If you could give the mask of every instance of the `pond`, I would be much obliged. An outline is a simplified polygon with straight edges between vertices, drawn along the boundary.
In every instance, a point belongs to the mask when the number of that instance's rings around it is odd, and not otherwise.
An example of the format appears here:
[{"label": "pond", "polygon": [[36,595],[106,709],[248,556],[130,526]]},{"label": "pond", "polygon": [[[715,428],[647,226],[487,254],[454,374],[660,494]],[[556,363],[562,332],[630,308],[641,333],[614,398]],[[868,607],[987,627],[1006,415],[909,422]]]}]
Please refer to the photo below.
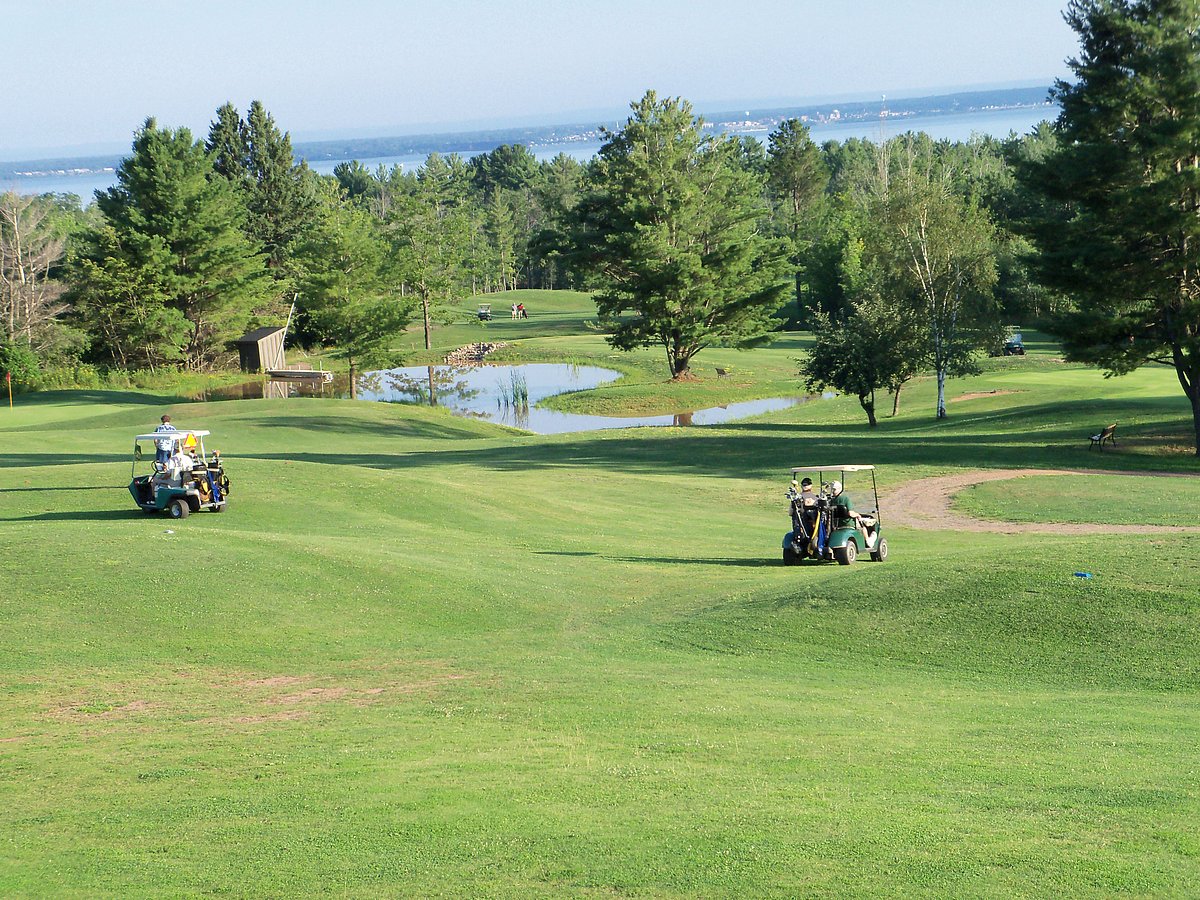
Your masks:
[{"label": "pond", "polygon": [[621,373],[596,366],[557,364],[408,367],[369,373],[359,381],[359,398],[391,402],[425,403],[447,407],[456,413],[543,434],[648,426],[678,426],[720,424],[760,413],[786,408],[803,401],[803,397],[756,400],[697,410],[686,410],[667,415],[616,417],[563,412],[539,406],[540,401],[558,394],[595,388],[619,379]]},{"label": "pond", "polygon": [[[596,366],[560,364],[525,364],[521,365],[439,366],[406,367],[365,373],[359,377],[358,396],[361,400],[443,406],[462,416],[469,416],[541,434],[550,434],[632,427],[714,425],[793,406],[810,399],[802,396],[754,400],[695,410],[684,410],[667,415],[616,417],[563,412],[538,406],[542,400],[558,394],[595,388],[619,379],[621,373]],[[344,377],[330,385],[304,386],[274,382],[257,382],[209,391],[201,399],[247,399],[261,397],[306,396],[348,397],[348,385]]]}]

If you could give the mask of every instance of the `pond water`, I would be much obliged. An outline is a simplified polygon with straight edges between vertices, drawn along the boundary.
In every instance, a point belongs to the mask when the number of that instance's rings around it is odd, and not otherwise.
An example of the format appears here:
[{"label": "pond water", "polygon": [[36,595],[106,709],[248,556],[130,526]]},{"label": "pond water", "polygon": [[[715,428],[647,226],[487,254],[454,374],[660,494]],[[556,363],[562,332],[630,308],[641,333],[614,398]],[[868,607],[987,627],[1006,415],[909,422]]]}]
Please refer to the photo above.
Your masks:
[{"label": "pond water", "polygon": [[[681,426],[721,424],[757,414],[792,407],[810,398],[801,396],[754,400],[696,410],[683,410],[669,415],[614,417],[562,412],[538,406],[539,402],[557,394],[595,388],[619,379],[620,372],[593,366],[560,364],[526,364],[522,365],[440,366],[407,367],[363,373],[358,382],[359,400],[444,406],[455,413],[542,434],[649,426]],[[207,391],[196,399],[245,399],[296,396],[348,397],[349,387],[345,376],[328,386],[258,381]]]},{"label": "pond water", "polygon": [[506,365],[406,367],[365,374],[359,384],[359,399],[441,405],[458,413],[542,434],[647,426],[677,426],[718,424],[761,413],[790,407],[806,399],[799,397],[756,400],[697,410],[686,410],[667,415],[616,417],[570,413],[539,407],[539,402],[556,394],[591,389],[616,380],[621,373],[595,366],[556,364],[527,364],[515,366]]}]

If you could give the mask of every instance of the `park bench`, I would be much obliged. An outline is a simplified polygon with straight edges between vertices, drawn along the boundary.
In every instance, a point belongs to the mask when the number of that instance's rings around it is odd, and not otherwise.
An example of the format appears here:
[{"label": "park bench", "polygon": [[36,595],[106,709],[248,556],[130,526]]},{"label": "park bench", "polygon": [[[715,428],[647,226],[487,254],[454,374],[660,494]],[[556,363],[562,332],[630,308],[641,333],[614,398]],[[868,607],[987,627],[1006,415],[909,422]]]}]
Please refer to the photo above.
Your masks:
[{"label": "park bench", "polygon": [[731,369],[716,367],[715,371],[719,379],[729,377],[732,371]]},{"label": "park bench", "polygon": [[1090,436],[1090,441],[1089,450],[1096,446],[1103,451],[1103,446],[1106,442],[1115,446],[1115,434],[1116,424],[1114,423],[1103,428],[1097,433]]}]

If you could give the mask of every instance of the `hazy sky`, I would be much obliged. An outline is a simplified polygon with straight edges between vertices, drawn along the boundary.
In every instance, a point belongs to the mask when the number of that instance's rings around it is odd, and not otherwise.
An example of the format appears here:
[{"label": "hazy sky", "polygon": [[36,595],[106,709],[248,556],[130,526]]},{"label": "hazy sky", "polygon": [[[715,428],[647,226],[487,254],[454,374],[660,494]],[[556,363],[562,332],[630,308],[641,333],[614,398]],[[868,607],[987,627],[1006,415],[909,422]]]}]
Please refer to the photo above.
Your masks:
[{"label": "hazy sky", "polygon": [[230,99],[243,111],[252,99],[262,99],[282,128],[301,140],[338,134],[373,135],[538,121],[591,120],[618,113],[648,88],[689,99],[700,108],[726,109],[758,102],[938,91],[962,86],[1043,81],[1065,74],[1064,60],[1075,53],[1075,38],[1060,16],[1065,0],[642,0],[356,0],[157,0],[0,0],[0,97],[0,159],[127,150],[134,129],[151,114],[163,125],[185,125],[203,135],[218,106]]}]

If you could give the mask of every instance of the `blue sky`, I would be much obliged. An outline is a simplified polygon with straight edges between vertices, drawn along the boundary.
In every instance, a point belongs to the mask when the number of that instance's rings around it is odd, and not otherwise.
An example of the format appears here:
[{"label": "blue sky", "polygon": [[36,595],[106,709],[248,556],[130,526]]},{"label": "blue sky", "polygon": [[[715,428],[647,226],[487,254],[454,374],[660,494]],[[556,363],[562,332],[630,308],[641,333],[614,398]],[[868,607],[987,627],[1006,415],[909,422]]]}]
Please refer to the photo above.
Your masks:
[{"label": "blue sky", "polygon": [[0,0],[5,52],[0,55],[0,83],[5,107],[0,134],[0,159],[123,150],[145,116],[204,134],[217,106],[230,99],[243,111],[252,99],[261,99],[283,128],[299,140],[338,135],[378,135],[539,121],[589,120],[618,113],[650,87],[712,110],[805,99],[929,93],[966,86],[1047,82],[1066,73],[1064,60],[1075,52],[1076,38],[1060,17],[1065,0],[863,0],[847,3],[825,0],[581,0],[572,3],[549,0],[339,0],[321,3],[295,0]]}]

